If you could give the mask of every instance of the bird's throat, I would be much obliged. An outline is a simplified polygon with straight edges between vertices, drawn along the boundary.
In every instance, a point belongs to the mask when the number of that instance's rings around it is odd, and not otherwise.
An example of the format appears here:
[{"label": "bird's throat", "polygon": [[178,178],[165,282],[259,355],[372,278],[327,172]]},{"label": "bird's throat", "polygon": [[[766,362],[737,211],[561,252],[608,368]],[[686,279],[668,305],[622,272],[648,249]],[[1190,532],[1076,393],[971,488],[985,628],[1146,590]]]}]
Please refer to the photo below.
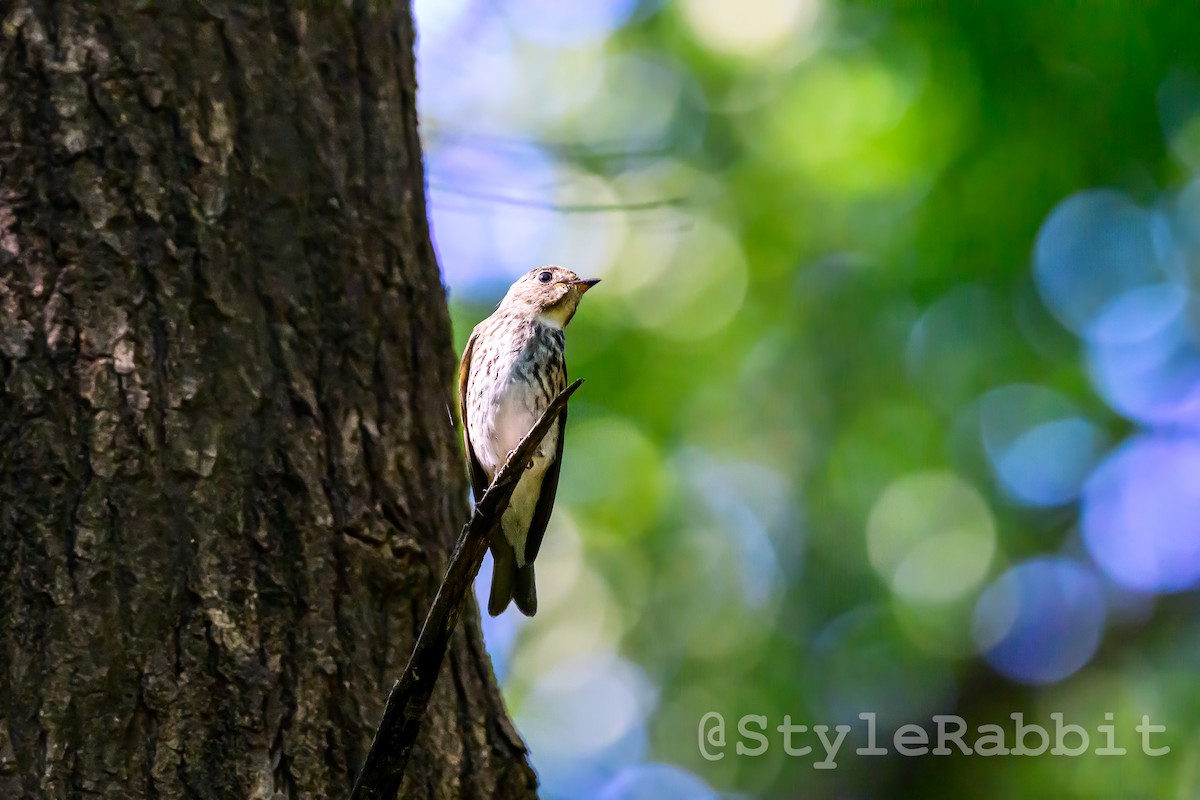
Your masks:
[{"label": "bird's throat", "polygon": [[549,307],[540,312],[537,317],[538,322],[549,327],[559,330],[563,330],[573,315],[575,310],[574,305],[568,302],[561,302],[554,306]]}]

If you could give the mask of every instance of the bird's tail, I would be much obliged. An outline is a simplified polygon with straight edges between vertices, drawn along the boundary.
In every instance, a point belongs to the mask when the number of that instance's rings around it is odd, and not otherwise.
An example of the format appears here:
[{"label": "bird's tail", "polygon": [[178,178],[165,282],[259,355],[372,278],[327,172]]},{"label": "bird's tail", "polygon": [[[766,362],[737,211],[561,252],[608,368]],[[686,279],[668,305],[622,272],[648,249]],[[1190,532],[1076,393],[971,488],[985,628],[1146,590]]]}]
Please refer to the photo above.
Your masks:
[{"label": "bird's tail", "polygon": [[536,614],[537,606],[534,565],[530,563],[516,569],[514,598],[517,606],[524,615],[531,617]]},{"label": "bird's tail", "polygon": [[536,613],[537,603],[534,581],[534,569],[532,563],[521,567],[517,567],[514,550],[511,545],[500,537],[490,545],[493,556],[493,574],[488,603],[488,613],[493,616],[501,614],[514,599],[520,611],[527,616],[532,616]]},{"label": "bird's tail", "polygon": [[491,550],[493,557],[493,571],[491,588],[488,603],[488,611],[491,616],[498,616],[506,609],[514,595],[516,572],[515,554],[511,545],[500,536],[496,536],[491,544]]}]

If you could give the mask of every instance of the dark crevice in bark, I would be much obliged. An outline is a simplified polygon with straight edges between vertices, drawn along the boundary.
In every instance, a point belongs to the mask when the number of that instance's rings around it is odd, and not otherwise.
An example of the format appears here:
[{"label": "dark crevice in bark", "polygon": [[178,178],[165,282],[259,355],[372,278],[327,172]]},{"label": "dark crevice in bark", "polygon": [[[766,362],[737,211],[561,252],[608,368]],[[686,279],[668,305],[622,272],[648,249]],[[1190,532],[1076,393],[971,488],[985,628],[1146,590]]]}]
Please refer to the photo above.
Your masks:
[{"label": "dark crevice in bark", "polygon": [[[369,176],[366,171],[367,165],[378,163],[372,152],[372,111],[371,104],[374,97],[369,70],[365,63],[368,57],[365,39],[364,26],[372,24],[368,0],[353,0],[351,25],[354,57],[353,67],[354,77],[357,83],[358,134],[362,149],[361,163],[364,167],[363,187],[370,187]],[[368,188],[364,201],[371,202],[372,198]]]},{"label": "dark crevice in bark", "polygon": [[65,550],[67,571],[72,583],[73,595],[78,596],[78,588],[75,584],[77,555],[76,548],[78,533],[79,517],[84,497],[91,485],[94,476],[91,469],[89,444],[91,436],[91,416],[85,413],[79,407],[74,420],[79,441],[76,458],[76,468],[78,475],[78,488],[73,494],[66,533]]},{"label": "dark crevice in bark", "polygon": [[[474,770],[471,744],[469,735],[478,723],[467,716],[463,703],[468,696],[463,680],[462,670],[456,654],[452,651],[449,658],[449,671],[453,679],[458,711],[459,722],[460,728],[465,732],[463,754],[463,774],[471,774]],[[465,796],[471,798],[478,796],[473,791]]]},{"label": "dark crevice in bark", "polygon": [[167,433],[165,424],[167,387],[170,381],[167,359],[168,336],[166,320],[157,295],[158,287],[146,252],[140,246],[138,250],[137,271],[141,289],[151,312],[150,316],[152,340],[150,344],[153,357],[152,381],[149,388],[151,401],[152,424],[157,444],[161,447],[167,442]]},{"label": "dark crevice in bark", "polygon": [[85,797],[85,772],[80,755],[82,745],[74,741],[68,748],[64,758],[70,764],[70,768],[67,797],[73,800]]},{"label": "dark crevice in bark", "polygon": [[126,560],[129,554],[125,550],[118,510],[109,497],[104,497],[104,505],[107,513],[108,533],[112,546],[111,558],[109,568],[113,581],[113,590],[115,595],[118,626],[118,634],[115,641],[110,639],[110,645],[121,655],[129,645],[128,639],[129,633],[133,628],[133,616],[131,612],[131,593],[137,577]]},{"label": "dark crevice in bark", "polygon": [[142,732],[142,741],[141,745],[144,749],[145,762],[143,766],[142,778],[144,782],[144,793],[147,800],[157,800],[159,794],[152,769],[158,746],[157,727],[158,723],[156,714],[149,706],[146,701],[143,672],[143,680],[139,682],[135,709],[136,713],[131,722],[129,733],[132,747],[137,747],[136,739],[139,728]]}]

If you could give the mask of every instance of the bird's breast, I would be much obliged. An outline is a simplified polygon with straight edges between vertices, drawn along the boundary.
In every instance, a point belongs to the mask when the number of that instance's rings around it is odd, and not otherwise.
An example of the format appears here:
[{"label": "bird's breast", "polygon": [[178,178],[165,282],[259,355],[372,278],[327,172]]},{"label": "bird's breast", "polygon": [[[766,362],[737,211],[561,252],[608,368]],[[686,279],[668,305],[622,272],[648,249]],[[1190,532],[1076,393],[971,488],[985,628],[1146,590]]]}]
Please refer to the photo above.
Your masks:
[{"label": "bird's breast", "polygon": [[[476,352],[473,361],[468,401],[468,424],[476,456],[491,478],[506,458],[533,426],[553,397],[565,387],[566,378],[560,334],[542,335],[536,327],[519,345],[501,336],[489,337]],[[540,445],[534,471],[540,472],[556,451],[558,431],[553,426]]]}]

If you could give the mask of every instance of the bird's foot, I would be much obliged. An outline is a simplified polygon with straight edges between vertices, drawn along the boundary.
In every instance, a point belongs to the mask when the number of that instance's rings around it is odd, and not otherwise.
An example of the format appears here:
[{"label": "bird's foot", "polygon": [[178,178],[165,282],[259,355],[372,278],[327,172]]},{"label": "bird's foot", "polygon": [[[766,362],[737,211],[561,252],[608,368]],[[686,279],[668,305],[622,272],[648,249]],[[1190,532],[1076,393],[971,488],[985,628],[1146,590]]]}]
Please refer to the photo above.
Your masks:
[{"label": "bird's foot", "polygon": [[[516,452],[516,448],[509,451],[506,457],[506,461],[511,461],[514,456]],[[525,467],[526,471],[532,469],[534,465],[534,460],[532,459],[526,463]],[[538,458],[543,454],[539,451],[535,454]]]}]

